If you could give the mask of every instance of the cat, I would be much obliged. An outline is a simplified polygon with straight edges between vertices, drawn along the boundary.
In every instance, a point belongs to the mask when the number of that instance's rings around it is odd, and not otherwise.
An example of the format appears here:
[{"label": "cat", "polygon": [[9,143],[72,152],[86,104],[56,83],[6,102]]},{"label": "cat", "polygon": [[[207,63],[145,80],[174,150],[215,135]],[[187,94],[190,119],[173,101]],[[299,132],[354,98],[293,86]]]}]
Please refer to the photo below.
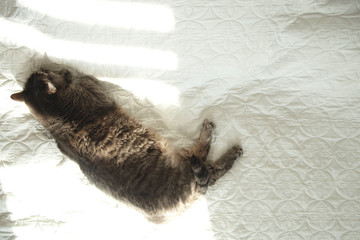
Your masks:
[{"label": "cat", "polygon": [[76,77],[69,70],[53,71],[45,69],[40,69],[29,77],[22,91],[11,95],[12,100],[25,102],[33,116],[49,131],[54,138],[60,151],[78,164],[85,176],[98,188],[119,200],[131,204],[141,210],[150,221],[157,222],[162,222],[166,220],[166,212],[171,211],[176,211],[188,205],[198,197],[206,192],[208,186],[212,185],[231,168],[235,160],[242,155],[242,149],[239,145],[235,145],[216,161],[207,161],[215,124],[208,120],[204,120],[199,137],[192,147],[180,149],[175,148],[153,130],[145,127],[126,113],[114,100],[107,96],[96,78],[89,76]]}]

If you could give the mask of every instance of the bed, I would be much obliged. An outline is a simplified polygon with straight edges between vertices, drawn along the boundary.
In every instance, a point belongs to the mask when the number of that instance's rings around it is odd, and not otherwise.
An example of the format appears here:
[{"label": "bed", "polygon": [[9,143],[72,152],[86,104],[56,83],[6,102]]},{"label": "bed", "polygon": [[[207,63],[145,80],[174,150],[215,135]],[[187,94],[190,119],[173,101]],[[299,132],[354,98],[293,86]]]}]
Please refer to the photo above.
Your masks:
[{"label": "bed", "polygon": [[[360,239],[360,1],[353,0],[255,1],[223,0],[150,0],[146,1],[76,0],[2,0],[0,7],[0,239],[110,239],[210,239],[219,240],[242,239],[303,239],[350,240]],[[198,136],[200,123],[208,117],[217,124],[216,135],[210,154],[210,160],[216,159],[234,144],[241,143],[245,153],[229,172],[185,213],[168,223],[157,225],[146,221],[141,214],[104,194],[90,184],[75,164],[60,153],[50,135],[34,120],[25,106],[10,99],[11,94],[21,89],[28,75],[46,61],[71,67],[102,80],[106,91],[139,121],[156,130],[176,146],[188,146]]]}]

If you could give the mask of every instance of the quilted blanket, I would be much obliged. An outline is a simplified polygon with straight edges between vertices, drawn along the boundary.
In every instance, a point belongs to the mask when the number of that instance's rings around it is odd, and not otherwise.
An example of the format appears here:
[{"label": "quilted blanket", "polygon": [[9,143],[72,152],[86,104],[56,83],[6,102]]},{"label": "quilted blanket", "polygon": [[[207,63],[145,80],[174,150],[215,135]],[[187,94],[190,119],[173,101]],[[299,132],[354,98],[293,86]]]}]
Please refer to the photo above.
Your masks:
[{"label": "quilted blanket", "polygon": [[[210,239],[218,240],[249,239],[302,239],[351,240],[360,239],[360,1],[356,0],[210,0],[0,0],[0,239],[40,240],[117,239]],[[31,72],[47,61],[74,68],[101,79],[108,93],[142,123],[156,130],[178,147],[188,146],[198,136],[200,123],[207,118],[217,123],[216,135],[210,154],[210,161],[216,159],[234,144],[241,143],[245,155],[239,159],[229,173],[182,215],[167,223],[158,225],[147,222],[140,213],[102,193],[89,183],[76,164],[61,154],[51,136],[30,114],[25,105],[11,100],[9,95],[20,90]]]}]

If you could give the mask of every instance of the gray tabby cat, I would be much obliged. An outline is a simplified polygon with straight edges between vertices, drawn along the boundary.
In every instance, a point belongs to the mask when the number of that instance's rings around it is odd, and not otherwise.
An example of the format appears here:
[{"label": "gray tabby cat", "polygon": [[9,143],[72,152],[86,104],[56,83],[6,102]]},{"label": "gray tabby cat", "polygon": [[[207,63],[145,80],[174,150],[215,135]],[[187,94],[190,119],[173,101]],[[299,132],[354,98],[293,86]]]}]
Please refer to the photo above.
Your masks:
[{"label": "gray tabby cat", "polygon": [[235,160],[243,153],[239,145],[234,146],[215,162],[206,161],[209,152],[213,132],[215,124],[205,119],[199,138],[192,147],[185,149],[176,149],[154,131],[145,127],[131,117],[118,105],[104,93],[97,80],[92,77],[75,77],[67,70],[56,72],[42,69],[38,72],[32,74],[27,81],[23,91],[11,95],[12,100],[24,101],[33,115],[54,137],[60,150],[71,159],[78,163],[81,169],[88,179],[100,189],[117,199],[131,204],[142,210],[151,221],[162,222],[167,212],[180,209],[195,199],[200,194],[204,194],[208,186],[213,184],[231,168]]}]

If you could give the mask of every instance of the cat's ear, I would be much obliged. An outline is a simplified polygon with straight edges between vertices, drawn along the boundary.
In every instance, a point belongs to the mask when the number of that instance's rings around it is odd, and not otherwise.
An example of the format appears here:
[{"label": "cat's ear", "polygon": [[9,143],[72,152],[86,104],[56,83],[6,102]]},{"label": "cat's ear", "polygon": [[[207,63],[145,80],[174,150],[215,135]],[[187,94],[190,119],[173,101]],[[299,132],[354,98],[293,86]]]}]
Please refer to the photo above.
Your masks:
[{"label": "cat's ear", "polygon": [[23,92],[19,92],[19,93],[12,94],[11,97],[12,100],[22,102],[24,101],[24,96]]},{"label": "cat's ear", "polygon": [[56,93],[57,90],[54,84],[49,81],[50,82],[46,82],[46,90],[47,94],[51,95]]}]

